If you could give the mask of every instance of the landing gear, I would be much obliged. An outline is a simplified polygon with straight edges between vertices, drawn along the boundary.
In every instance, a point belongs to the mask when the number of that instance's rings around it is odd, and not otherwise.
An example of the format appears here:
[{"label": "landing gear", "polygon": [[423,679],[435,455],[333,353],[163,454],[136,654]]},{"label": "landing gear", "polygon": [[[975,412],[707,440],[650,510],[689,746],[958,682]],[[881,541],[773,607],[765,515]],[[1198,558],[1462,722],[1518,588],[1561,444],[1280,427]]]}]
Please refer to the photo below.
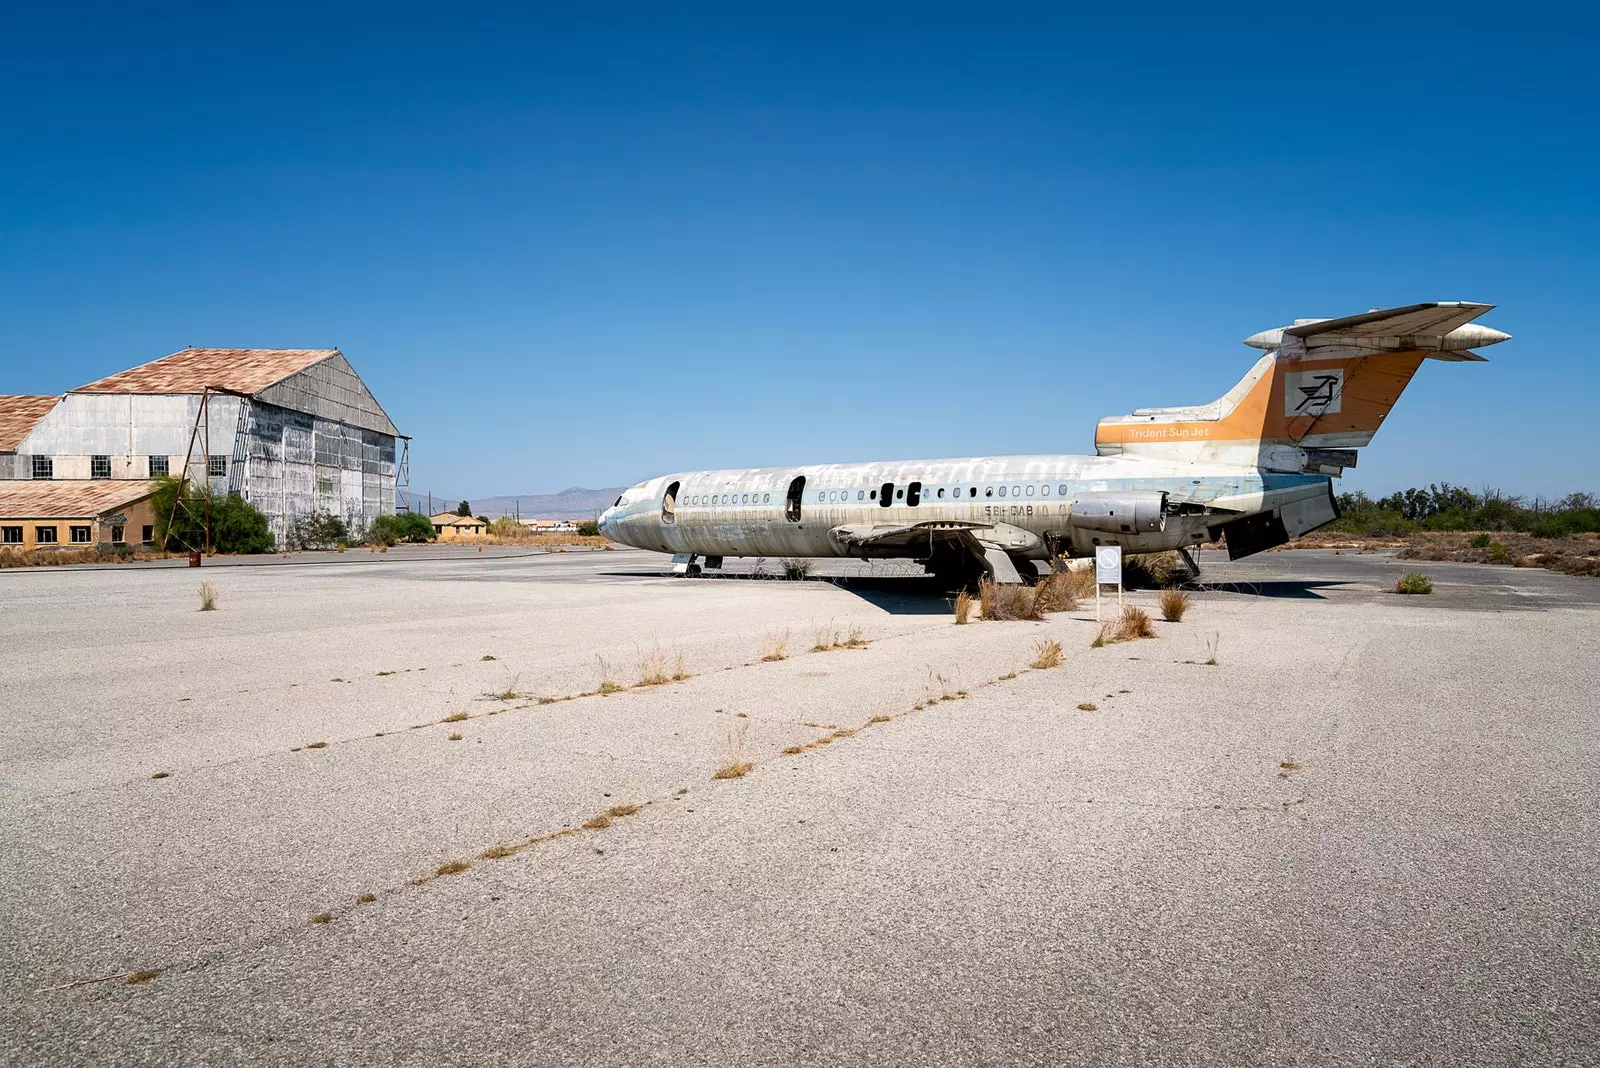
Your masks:
[{"label": "landing gear", "polygon": [[1187,571],[1187,575],[1180,581],[1187,582],[1197,581],[1200,576],[1201,570],[1190,549],[1186,547],[1179,547],[1176,551],[1183,566]]},{"label": "landing gear", "polygon": [[[680,553],[674,555],[672,559],[672,575],[683,577],[698,577],[701,573],[701,566],[696,562],[697,554],[689,553]],[[720,566],[720,557],[718,561]]]},{"label": "landing gear", "polygon": [[987,573],[981,562],[971,554],[958,546],[942,544],[935,547],[934,555],[923,562],[928,573],[938,582],[941,589],[952,591],[976,588],[977,584]]}]

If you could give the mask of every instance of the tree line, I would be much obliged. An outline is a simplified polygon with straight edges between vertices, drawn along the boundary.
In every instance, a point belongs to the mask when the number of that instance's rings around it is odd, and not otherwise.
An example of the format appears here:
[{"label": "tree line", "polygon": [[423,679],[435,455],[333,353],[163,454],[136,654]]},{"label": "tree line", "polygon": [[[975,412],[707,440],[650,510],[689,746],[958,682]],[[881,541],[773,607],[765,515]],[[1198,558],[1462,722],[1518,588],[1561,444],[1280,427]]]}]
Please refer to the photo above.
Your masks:
[{"label": "tree line", "polygon": [[1492,487],[1477,492],[1447,483],[1434,483],[1425,488],[1411,487],[1375,499],[1361,490],[1336,495],[1341,517],[1327,529],[1357,534],[1396,536],[1422,531],[1513,531],[1543,538],[1558,538],[1584,532],[1600,532],[1600,499],[1589,493],[1572,493],[1559,499],[1531,498],[1507,494]]}]

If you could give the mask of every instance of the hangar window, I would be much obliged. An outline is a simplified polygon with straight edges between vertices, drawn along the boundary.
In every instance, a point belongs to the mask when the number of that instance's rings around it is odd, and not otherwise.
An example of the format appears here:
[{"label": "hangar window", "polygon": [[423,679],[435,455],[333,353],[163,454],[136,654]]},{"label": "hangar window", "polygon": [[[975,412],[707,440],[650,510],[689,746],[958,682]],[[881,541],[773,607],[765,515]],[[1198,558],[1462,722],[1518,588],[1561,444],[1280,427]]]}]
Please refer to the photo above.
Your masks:
[{"label": "hangar window", "polygon": [[42,456],[34,455],[32,459],[32,479],[53,479],[53,458],[48,456]]},{"label": "hangar window", "polygon": [[170,458],[166,455],[152,455],[148,458],[148,473],[151,478],[168,476],[170,468]]},{"label": "hangar window", "polygon": [[802,512],[802,497],[806,481],[805,476],[797,476],[792,480],[787,493],[785,508],[785,519],[790,522],[799,522]]},{"label": "hangar window", "polygon": [[0,543],[7,544],[21,544],[23,541],[23,527],[19,526],[5,526],[0,528]]},{"label": "hangar window", "polygon": [[125,543],[125,528],[121,525],[113,525],[111,528],[111,540],[113,544],[121,544]]},{"label": "hangar window", "polygon": [[35,538],[36,544],[55,544],[57,541],[57,528],[54,526],[37,526],[35,532]]},{"label": "hangar window", "polygon": [[111,464],[109,455],[91,455],[90,479],[109,479],[111,475]]},{"label": "hangar window", "polygon": [[91,526],[74,525],[69,527],[70,533],[70,542],[76,544],[87,544],[91,542],[92,538]]},{"label": "hangar window", "polygon": [[227,473],[228,457],[224,455],[213,455],[208,457],[208,477],[225,477]]}]

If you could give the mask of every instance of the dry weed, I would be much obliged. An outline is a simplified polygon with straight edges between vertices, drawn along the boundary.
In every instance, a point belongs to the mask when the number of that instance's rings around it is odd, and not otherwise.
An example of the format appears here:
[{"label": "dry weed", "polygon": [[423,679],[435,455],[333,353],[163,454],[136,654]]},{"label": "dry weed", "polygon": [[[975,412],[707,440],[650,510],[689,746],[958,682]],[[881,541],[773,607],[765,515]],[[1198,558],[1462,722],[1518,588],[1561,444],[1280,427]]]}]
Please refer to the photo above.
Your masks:
[{"label": "dry weed", "polygon": [[954,603],[955,621],[957,625],[967,625],[974,603],[974,598],[965,590],[959,591]]},{"label": "dry weed", "polygon": [[1116,627],[1115,640],[1126,641],[1144,638],[1155,638],[1155,633],[1148,614],[1138,606],[1126,605]]},{"label": "dry weed", "polygon": [[1037,655],[1031,664],[1032,668],[1040,670],[1054,668],[1060,666],[1062,662],[1062,645],[1058,640],[1040,639],[1035,646]]},{"label": "dry weed", "polygon": [[728,779],[744,777],[754,766],[747,758],[746,737],[746,726],[742,723],[728,732],[727,751],[727,758],[724,764],[713,773],[713,779]]},{"label": "dry weed", "polygon": [[1079,598],[1073,587],[1073,579],[1070,573],[1058,571],[1052,571],[1041,579],[1034,588],[1034,609],[1040,614],[1052,612],[1075,611],[1079,608]]},{"label": "dry weed", "polygon": [[663,685],[672,680],[668,673],[666,655],[659,645],[655,645],[649,650],[641,654],[640,673],[637,686],[652,686]]},{"label": "dry weed", "polygon": [[761,662],[774,662],[786,659],[786,652],[790,639],[790,630],[768,632],[764,637],[760,658]]},{"label": "dry weed", "polygon": [[1035,604],[1034,589],[1025,585],[996,583],[991,579],[985,578],[979,582],[980,600],[983,619],[1006,621],[1011,620],[1029,620],[1036,621],[1042,618]]},{"label": "dry weed", "polygon": [[206,612],[216,610],[217,593],[212,582],[202,582],[200,589],[201,605],[199,611]]},{"label": "dry weed", "polygon": [[1167,587],[1159,596],[1159,603],[1163,620],[1170,622],[1181,622],[1192,602],[1190,595],[1179,590],[1175,587]]},{"label": "dry weed", "polygon": [[624,687],[615,680],[616,670],[615,666],[602,655],[597,655],[599,680],[595,693],[605,695],[622,691]]}]

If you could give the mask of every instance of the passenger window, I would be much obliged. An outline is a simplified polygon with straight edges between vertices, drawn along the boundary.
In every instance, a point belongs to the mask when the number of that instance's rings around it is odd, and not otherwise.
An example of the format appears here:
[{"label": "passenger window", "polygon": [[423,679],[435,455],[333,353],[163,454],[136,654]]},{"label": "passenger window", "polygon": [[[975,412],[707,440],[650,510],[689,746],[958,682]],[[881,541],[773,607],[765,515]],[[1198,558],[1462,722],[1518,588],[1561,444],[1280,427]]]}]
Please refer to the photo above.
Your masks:
[{"label": "passenger window", "polygon": [[919,481],[914,481],[908,484],[906,500],[909,506],[917,506],[920,502],[922,483]]},{"label": "passenger window", "polygon": [[864,491],[858,489],[857,498],[858,501],[864,500],[866,495]]},{"label": "passenger window", "polygon": [[1034,496],[1034,486],[1030,484],[1026,488],[1024,493],[1028,496]]},{"label": "passenger window", "polygon": [[1059,486],[1059,491],[1060,495],[1065,496],[1068,494],[1068,487],[1065,483]]},{"label": "passenger window", "polygon": [[1046,496],[1050,495],[1050,487],[1047,485],[1042,485],[1040,488],[1041,496]]},{"label": "passenger window", "polygon": [[893,495],[894,488],[892,482],[885,482],[880,489],[879,503],[881,507],[889,507],[892,503],[891,499]]},{"label": "passenger window", "polygon": [[763,503],[770,503],[770,493],[768,493],[763,495]]},{"label": "passenger window", "polygon": [[998,495],[1003,498],[1007,496],[1007,486],[1001,486],[998,490]]},{"label": "passenger window", "polygon": [[945,488],[942,487],[937,490],[937,497],[941,499],[945,497]]},{"label": "passenger window", "polygon": [[994,487],[989,487],[985,489],[985,497],[994,497]]},{"label": "passenger window", "polygon": [[978,491],[976,486],[970,488],[969,493],[969,497],[976,497]]},{"label": "passenger window", "polygon": [[876,501],[878,497],[878,490],[873,490],[869,492],[869,499]]}]

